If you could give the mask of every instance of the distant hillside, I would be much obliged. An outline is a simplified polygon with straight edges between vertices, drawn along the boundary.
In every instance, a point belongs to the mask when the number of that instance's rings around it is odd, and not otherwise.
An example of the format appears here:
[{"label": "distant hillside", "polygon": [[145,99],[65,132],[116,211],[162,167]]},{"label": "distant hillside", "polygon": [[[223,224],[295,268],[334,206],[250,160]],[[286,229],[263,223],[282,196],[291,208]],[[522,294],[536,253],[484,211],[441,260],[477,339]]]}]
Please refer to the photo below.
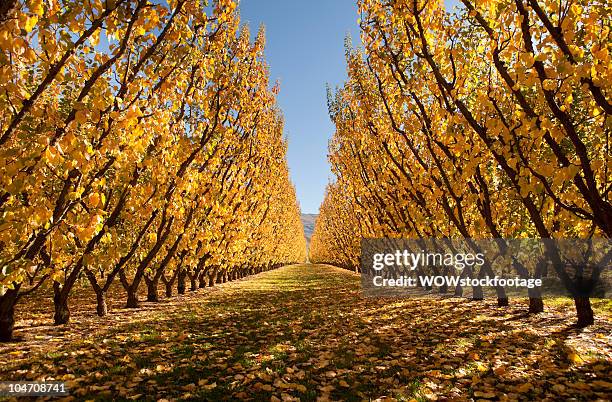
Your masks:
[{"label": "distant hillside", "polygon": [[318,216],[318,214],[302,214],[301,217],[304,228],[305,236],[307,240],[308,245],[309,244],[312,234],[314,230],[315,221]]}]

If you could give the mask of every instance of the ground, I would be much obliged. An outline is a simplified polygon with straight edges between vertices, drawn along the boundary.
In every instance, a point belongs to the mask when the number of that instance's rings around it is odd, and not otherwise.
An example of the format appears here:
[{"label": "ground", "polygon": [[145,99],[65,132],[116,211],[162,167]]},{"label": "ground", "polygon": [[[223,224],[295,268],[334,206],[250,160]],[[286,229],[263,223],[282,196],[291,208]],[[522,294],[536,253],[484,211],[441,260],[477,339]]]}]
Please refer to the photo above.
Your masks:
[{"label": "ground", "polygon": [[612,323],[608,315],[598,318],[596,325],[584,330],[573,329],[571,309],[559,305],[538,316],[525,316],[526,306],[515,301],[509,308],[497,308],[494,302],[471,302],[460,299],[429,300],[365,298],[361,296],[358,275],[330,266],[305,264],[285,267],[155,304],[146,303],[138,310],[115,308],[108,317],[98,318],[89,310],[77,310],[69,326],[51,327],[34,319],[18,322],[23,341],[0,345],[0,380],[66,380],[74,399],[217,400],[221,399],[282,400],[348,400],[395,399],[399,400],[464,399],[550,399],[609,400],[612,396],[612,386],[607,377],[612,370]]}]

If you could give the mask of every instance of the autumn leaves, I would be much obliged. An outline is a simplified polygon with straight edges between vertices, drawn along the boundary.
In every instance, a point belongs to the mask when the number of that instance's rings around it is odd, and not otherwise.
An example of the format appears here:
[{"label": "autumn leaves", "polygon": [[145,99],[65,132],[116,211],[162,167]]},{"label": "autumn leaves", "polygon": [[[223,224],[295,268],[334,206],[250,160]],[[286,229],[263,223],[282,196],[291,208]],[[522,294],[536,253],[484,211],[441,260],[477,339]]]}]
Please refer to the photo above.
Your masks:
[{"label": "autumn leaves", "polygon": [[[612,105],[610,98],[610,28],[602,22],[611,10],[598,1],[560,2],[517,0],[500,3],[462,0],[461,8],[451,13],[438,1],[383,2],[375,0],[360,1],[363,50],[346,49],[349,78],[344,87],[329,96],[329,111],[337,130],[330,144],[330,160],[338,180],[329,186],[312,241],[311,259],[356,268],[361,237],[570,238],[609,237],[612,233],[612,206],[608,197],[612,178],[609,140]],[[579,325],[588,325],[594,321],[588,300],[576,299]],[[541,311],[541,303],[532,300],[531,312]],[[551,259],[555,261],[555,249],[547,250]]]},{"label": "autumn leaves", "polygon": [[68,322],[70,293],[87,279],[98,297],[98,314],[106,314],[105,297],[112,283],[118,280],[128,293],[127,306],[138,306],[138,293],[146,283],[148,300],[158,300],[157,287],[163,282],[169,297],[174,287],[183,292],[189,279],[192,288],[232,279],[275,266],[305,259],[305,246],[294,189],[289,180],[285,158],[286,144],[282,137],[283,121],[268,83],[267,66],[263,59],[264,33],[251,40],[247,29],[241,29],[234,1],[221,0],[212,7],[202,7],[198,1],[180,0],[157,5],[143,0],[125,0],[58,3],[33,0],[18,3],[0,27],[1,67],[0,169],[2,180],[0,191],[0,339],[11,339],[15,303],[29,292],[53,290],[56,324]]}]

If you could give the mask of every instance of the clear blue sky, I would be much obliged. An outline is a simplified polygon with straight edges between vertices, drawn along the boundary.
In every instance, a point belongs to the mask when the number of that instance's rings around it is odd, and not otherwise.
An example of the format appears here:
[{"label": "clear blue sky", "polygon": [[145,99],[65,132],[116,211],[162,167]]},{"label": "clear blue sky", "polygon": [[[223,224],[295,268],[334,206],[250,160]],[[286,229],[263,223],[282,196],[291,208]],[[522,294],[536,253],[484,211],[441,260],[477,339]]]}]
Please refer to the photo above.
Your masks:
[{"label": "clear blue sky", "polygon": [[249,23],[253,36],[263,22],[266,32],[266,59],[270,66],[271,81],[280,80],[279,103],[285,118],[285,132],[289,140],[288,155],[291,177],[296,189],[303,213],[317,213],[328,179],[331,175],[327,159],[327,142],[335,130],[327,114],[325,86],[327,82],[333,86],[342,84],[346,77],[346,67],[344,59],[344,39],[347,33],[351,35],[355,44],[359,41],[356,0],[240,0],[241,21]]},{"label": "clear blue sky", "polygon": [[[346,78],[346,67],[344,57],[344,40],[347,34],[351,35],[354,47],[360,44],[356,0],[240,0],[241,22],[249,24],[252,34],[256,33],[261,24],[265,24],[266,36],[266,59],[270,66],[271,82],[280,81],[281,90],[278,99],[285,118],[285,132],[289,140],[288,155],[291,177],[296,189],[303,213],[317,213],[323,197],[325,187],[331,174],[327,160],[327,143],[335,130],[328,116],[326,102],[326,82],[334,87],[343,83]],[[455,5],[456,0],[446,1]]]}]

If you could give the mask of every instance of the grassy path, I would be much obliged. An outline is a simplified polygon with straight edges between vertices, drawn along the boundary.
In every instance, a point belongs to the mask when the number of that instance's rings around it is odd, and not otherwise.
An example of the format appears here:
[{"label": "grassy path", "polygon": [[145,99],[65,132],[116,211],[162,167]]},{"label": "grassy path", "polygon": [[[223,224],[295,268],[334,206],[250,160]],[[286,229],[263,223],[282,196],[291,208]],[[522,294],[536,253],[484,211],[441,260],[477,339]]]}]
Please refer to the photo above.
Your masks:
[{"label": "grassy path", "polygon": [[23,343],[3,346],[0,352],[0,379],[65,379],[75,399],[181,399],[326,400],[364,400],[382,398],[429,400],[444,397],[455,399],[532,399],[549,398],[607,399],[611,394],[610,383],[604,380],[611,369],[610,324],[606,319],[582,333],[571,329],[564,313],[553,311],[537,317],[525,317],[522,305],[499,310],[491,303],[472,303],[460,300],[402,300],[361,298],[358,276],[333,267],[306,264],[286,267],[220,286],[217,291],[200,292],[182,297],[176,302],[148,304],[137,312],[119,310],[104,318],[82,317],[65,330],[35,344]]}]

